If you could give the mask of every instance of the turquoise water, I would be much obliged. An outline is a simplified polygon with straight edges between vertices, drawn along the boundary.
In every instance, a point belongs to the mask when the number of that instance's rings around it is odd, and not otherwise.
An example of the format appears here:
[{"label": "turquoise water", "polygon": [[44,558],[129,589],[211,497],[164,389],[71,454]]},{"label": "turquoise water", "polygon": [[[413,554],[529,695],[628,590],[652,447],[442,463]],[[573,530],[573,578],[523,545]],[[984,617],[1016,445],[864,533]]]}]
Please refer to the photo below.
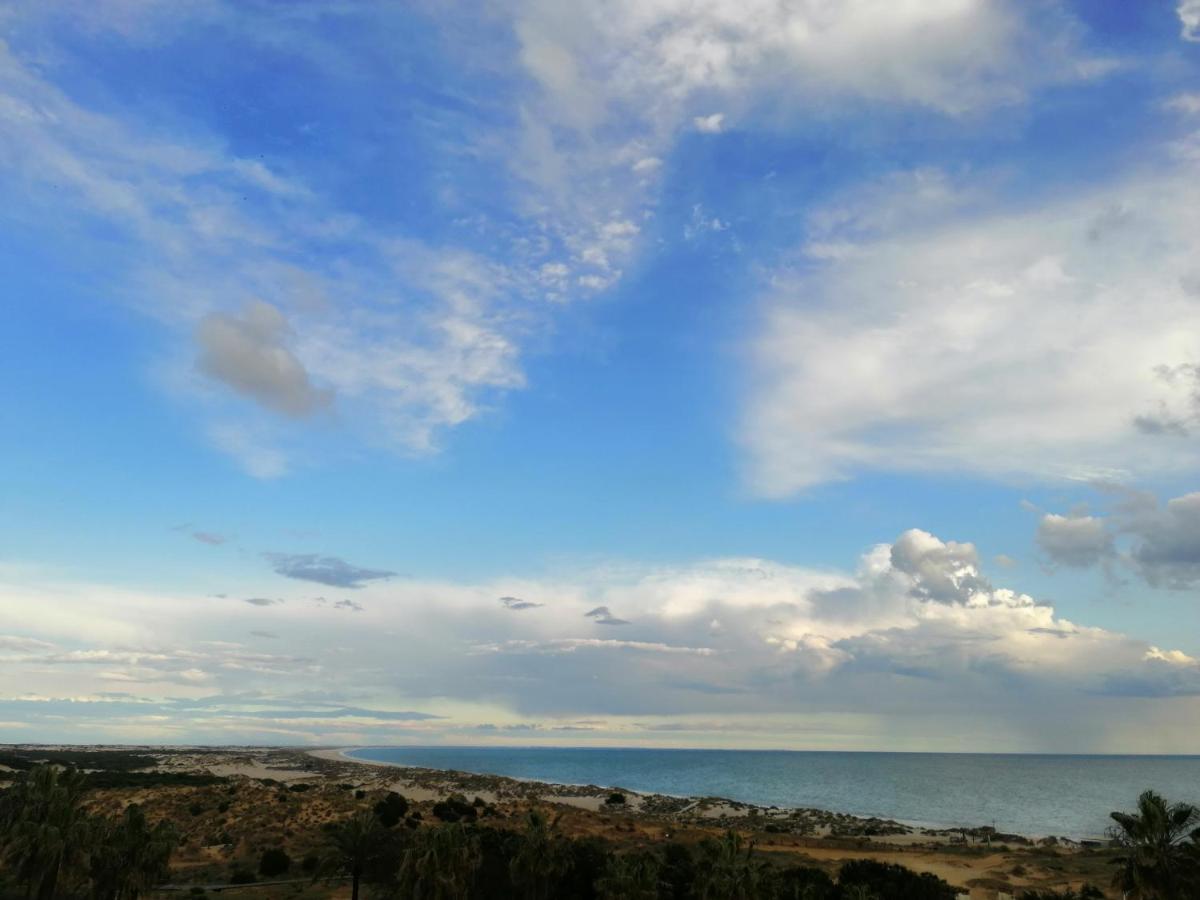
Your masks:
[{"label": "turquoise water", "polygon": [[1103,836],[1111,810],[1132,808],[1140,791],[1152,787],[1171,799],[1200,803],[1200,756],[1098,756],[879,753],[571,748],[510,748],[396,747],[360,749],[349,754],[355,758],[423,767],[508,776],[554,783],[618,786],[637,791],[686,796],[717,796],[765,806],[808,807],[938,826],[992,825],[1003,831],[1038,836],[1051,834],[1078,838]]}]

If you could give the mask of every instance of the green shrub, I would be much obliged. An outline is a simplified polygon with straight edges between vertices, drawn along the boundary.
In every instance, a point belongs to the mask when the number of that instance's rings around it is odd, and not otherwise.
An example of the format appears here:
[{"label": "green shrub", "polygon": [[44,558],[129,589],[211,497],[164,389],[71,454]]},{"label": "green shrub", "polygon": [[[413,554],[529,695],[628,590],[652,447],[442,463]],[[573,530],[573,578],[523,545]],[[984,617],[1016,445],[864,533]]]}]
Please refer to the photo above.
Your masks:
[{"label": "green shrub", "polygon": [[259,874],[267,878],[273,878],[285,874],[291,867],[291,858],[285,851],[279,848],[271,848],[263,852],[259,865]]},{"label": "green shrub", "polygon": [[382,825],[387,828],[391,828],[398,824],[408,811],[408,804],[407,799],[393,791],[387,794],[385,798],[375,804],[373,810]]},{"label": "green shrub", "polygon": [[444,822],[451,823],[463,821],[473,821],[476,817],[476,809],[460,794],[452,794],[451,796],[435,804],[432,811],[435,817]]},{"label": "green shrub", "polygon": [[238,866],[233,869],[230,879],[230,884],[248,884],[255,883],[257,879],[253,871],[243,866]]}]

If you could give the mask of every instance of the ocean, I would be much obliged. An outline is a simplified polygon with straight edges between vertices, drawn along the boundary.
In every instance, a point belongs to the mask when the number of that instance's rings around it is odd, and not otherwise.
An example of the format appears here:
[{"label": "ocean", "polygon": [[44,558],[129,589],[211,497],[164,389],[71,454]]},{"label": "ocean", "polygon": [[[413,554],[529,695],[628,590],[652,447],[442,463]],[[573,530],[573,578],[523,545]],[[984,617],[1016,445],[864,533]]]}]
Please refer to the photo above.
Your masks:
[{"label": "ocean", "polygon": [[1144,756],[971,754],[510,747],[392,747],[359,749],[349,754],[353,758],[435,769],[448,769],[564,784],[587,784],[682,796],[714,796],[766,806],[809,807],[936,827],[995,825],[998,830],[1032,836],[1103,837],[1112,810],[1132,809],[1140,792],[1151,787],[1173,801],[1200,803],[1200,756]]}]

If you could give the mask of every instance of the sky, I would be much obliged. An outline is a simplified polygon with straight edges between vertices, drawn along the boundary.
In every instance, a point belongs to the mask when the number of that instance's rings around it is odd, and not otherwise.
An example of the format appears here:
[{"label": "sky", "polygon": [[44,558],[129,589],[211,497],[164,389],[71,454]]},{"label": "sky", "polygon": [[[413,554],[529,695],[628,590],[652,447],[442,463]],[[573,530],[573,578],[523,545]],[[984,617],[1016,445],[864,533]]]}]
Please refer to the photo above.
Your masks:
[{"label": "sky", "polygon": [[0,0],[0,742],[610,745],[927,751],[1193,753],[1200,738],[1200,7],[1198,0],[605,0],[415,0],[405,3],[236,0]]}]

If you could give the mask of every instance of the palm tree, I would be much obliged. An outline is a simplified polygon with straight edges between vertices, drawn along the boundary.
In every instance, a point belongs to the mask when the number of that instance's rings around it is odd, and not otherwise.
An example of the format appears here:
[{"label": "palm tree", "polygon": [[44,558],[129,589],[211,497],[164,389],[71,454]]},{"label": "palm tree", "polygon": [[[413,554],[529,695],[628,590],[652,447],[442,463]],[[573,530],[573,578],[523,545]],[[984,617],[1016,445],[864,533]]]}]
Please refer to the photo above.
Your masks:
[{"label": "palm tree", "polygon": [[95,900],[136,900],[141,893],[167,877],[170,857],[177,842],[177,836],[173,827],[164,821],[150,829],[141,806],[132,803],[126,808],[123,818],[117,823],[99,823],[94,830],[91,860],[92,893]]},{"label": "palm tree", "polygon": [[1188,885],[1195,886],[1197,875],[1193,854],[1187,844],[1200,841],[1200,810],[1188,803],[1169,804],[1155,791],[1146,791],[1139,797],[1137,813],[1112,812],[1111,817],[1116,824],[1110,830],[1110,834],[1126,852],[1114,862],[1120,867],[1113,879],[1113,885],[1124,892],[1130,900],[1174,900],[1187,895]]},{"label": "palm tree", "polygon": [[707,840],[701,844],[701,856],[698,861],[695,891],[700,900],[751,900],[758,895],[764,872],[763,866],[753,862],[753,844],[743,847],[743,839],[730,829],[719,841]]},{"label": "palm tree", "polygon": [[314,876],[314,881],[338,875],[350,876],[352,882],[352,900],[358,900],[362,878],[379,859],[384,850],[386,833],[377,816],[371,810],[366,810],[341,823],[330,834],[331,845],[330,852],[322,862]]},{"label": "palm tree", "polygon": [[31,770],[5,793],[3,807],[0,811],[0,857],[11,866],[18,881],[26,884],[28,893],[40,900],[50,900],[60,895],[59,885],[81,870],[89,834],[88,821],[80,803],[84,788],[84,776],[76,770],[44,765]]},{"label": "palm tree", "polygon": [[659,873],[660,865],[656,857],[647,853],[637,854],[614,854],[610,856],[604,872],[596,884],[596,894],[602,900],[657,900],[659,893]]},{"label": "palm tree", "polygon": [[557,822],[548,823],[544,815],[537,810],[530,810],[522,840],[509,865],[510,875],[514,886],[525,900],[547,900],[555,896],[559,883],[571,866],[566,846],[556,830]]},{"label": "palm tree", "polygon": [[401,853],[396,884],[396,895],[411,900],[463,900],[471,896],[475,875],[482,861],[479,841],[460,824],[455,823],[433,828],[424,828],[415,833],[410,843]]}]

